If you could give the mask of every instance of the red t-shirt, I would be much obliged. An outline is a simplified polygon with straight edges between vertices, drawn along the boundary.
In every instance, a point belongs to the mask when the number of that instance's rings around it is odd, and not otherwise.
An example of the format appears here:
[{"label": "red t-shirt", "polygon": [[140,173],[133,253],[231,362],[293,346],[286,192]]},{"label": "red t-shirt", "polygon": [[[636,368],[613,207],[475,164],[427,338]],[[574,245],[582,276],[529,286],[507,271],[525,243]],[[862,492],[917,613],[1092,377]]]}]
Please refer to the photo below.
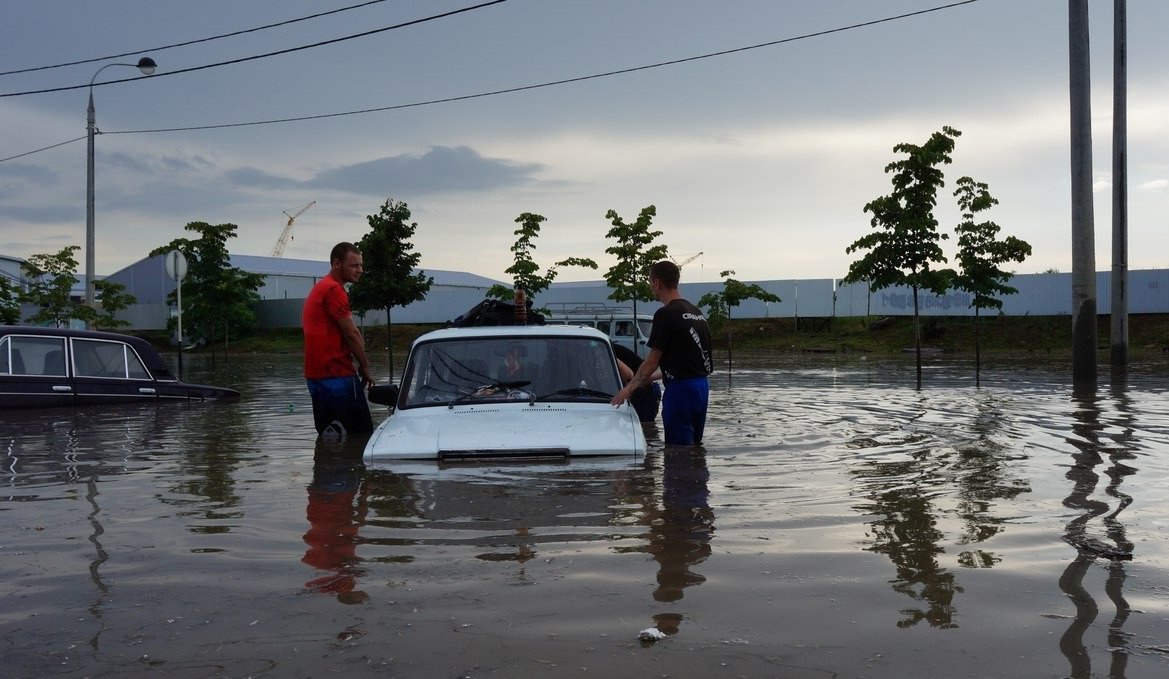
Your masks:
[{"label": "red t-shirt", "polygon": [[326,276],[314,286],[306,299],[302,314],[302,325],[304,337],[304,373],[306,380],[353,376],[357,374],[351,353],[342,336],[338,321],[350,317],[351,313],[348,295],[342,284],[331,276]]}]

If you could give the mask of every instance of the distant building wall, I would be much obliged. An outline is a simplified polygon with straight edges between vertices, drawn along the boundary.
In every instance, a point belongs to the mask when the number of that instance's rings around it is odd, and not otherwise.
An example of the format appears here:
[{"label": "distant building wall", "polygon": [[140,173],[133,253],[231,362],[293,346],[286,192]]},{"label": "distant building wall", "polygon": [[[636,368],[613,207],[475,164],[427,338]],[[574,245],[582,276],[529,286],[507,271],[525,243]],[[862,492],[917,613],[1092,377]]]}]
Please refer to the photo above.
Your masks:
[{"label": "distant building wall", "polygon": [[[866,316],[904,316],[913,314],[912,289],[897,287],[870,292],[865,284],[837,285],[833,279],[802,279],[798,280],[749,281],[782,298],[780,303],[766,303],[751,298],[732,310],[733,318],[816,318]],[[165,303],[165,296],[175,285],[165,274],[161,256],[144,261],[107,279],[122,283],[140,302],[118,315],[136,330],[164,329],[173,310]],[[1071,315],[1071,274],[1067,273],[1019,274],[1007,282],[1019,292],[1002,297],[1004,315]],[[391,310],[393,323],[423,324],[442,323],[463,314],[485,297],[487,285],[434,285],[425,300]],[[272,295],[255,306],[260,327],[299,327],[303,298],[315,277],[284,276],[264,287]],[[1169,269],[1129,271],[1129,313],[1169,313]],[[603,281],[556,284],[535,299],[536,307],[596,303],[618,304],[608,299],[610,291]],[[953,292],[940,296],[921,292],[919,299],[920,314],[928,316],[974,316],[969,292]],[[1110,272],[1097,272],[1097,308],[1100,315],[1110,314],[1111,301]],[[694,303],[705,294],[722,290],[722,282],[681,283],[680,293]],[[379,311],[357,320],[367,326],[386,324],[386,314]],[[638,302],[639,309],[651,313],[658,306],[657,302]],[[997,310],[983,310],[981,315],[997,315]],[[303,288],[297,288],[299,278],[303,278]],[[26,317],[35,311],[26,310]]]}]

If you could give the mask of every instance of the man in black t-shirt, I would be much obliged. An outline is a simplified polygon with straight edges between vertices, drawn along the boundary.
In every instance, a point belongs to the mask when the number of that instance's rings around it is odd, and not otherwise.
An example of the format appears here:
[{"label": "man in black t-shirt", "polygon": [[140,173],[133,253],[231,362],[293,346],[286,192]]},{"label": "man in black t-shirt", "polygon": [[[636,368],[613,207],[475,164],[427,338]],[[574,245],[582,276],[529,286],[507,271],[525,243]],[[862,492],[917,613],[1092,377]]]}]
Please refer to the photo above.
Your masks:
[{"label": "man in black t-shirt", "polygon": [[654,295],[663,305],[655,314],[648,344],[650,351],[633,378],[611,401],[614,406],[625,402],[635,390],[647,383],[655,370],[661,368],[665,389],[661,403],[665,445],[694,445],[702,442],[709,397],[709,385],[707,377],[713,370],[710,335],[705,317],[699,309],[679,295],[678,288],[680,269],[671,261],[660,261],[650,267],[649,282]]}]

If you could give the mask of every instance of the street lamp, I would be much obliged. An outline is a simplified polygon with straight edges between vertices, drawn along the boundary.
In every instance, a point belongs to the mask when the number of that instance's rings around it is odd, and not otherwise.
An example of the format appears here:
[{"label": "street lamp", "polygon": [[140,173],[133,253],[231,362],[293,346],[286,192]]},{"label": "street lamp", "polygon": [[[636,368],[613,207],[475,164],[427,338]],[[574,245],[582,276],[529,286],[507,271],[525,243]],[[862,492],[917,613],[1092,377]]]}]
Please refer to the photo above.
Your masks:
[{"label": "street lamp", "polygon": [[86,290],[85,301],[88,308],[95,309],[95,198],[94,163],[95,153],[94,140],[97,133],[95,122],[95,110],[92,89],[94,82],[102,71],[112,66],[125,66],[136,67],[145,75],[153,74],[157,66],[156,62],[148,57],[143,57],[136,64],[116,63],[107,64],[98,69],[89,83],[89,95],[87,113],[87,166],[86,247]]}]

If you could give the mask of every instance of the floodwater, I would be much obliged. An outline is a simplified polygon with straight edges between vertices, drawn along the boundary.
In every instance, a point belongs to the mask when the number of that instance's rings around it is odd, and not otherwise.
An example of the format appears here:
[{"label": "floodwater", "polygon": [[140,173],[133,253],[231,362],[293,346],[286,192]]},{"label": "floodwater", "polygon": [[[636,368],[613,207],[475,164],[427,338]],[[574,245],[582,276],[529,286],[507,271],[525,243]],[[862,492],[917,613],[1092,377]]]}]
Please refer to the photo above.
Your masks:
[{"label": "floodwater", "polygon": [[[1064,362],[991,361],[976,388],[968,362],[929,358],[922,391],[915,390],[912,360],[789,355],[736,358],[732,375],[716,373],[705,450],[663,449],[659,432],[649,430],[650,452],[643,460],[528,465],[363,467],[350,446],[317,445],[296,356],[188,361],[188,379],[239,388],[242,402],[0,415],[0,632],[4,677],[800,677],[1169,677],[1169,373],[1165,362],[1134,367],[1125,381],[1104,380],[1093,393],[1072,393]],[[663,634],[657,642],[638,639],[651,628]]]}]

